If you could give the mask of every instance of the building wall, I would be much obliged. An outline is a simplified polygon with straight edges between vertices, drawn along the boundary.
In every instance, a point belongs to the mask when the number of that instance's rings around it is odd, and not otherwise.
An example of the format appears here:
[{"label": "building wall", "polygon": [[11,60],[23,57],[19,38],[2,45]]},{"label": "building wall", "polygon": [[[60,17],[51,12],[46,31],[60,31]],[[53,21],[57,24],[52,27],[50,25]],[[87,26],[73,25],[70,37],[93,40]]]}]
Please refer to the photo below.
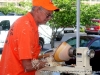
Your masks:
[{"label": "building wall", "polygon": [[0,0],[0,2],[18,2],[23,1],[25,0]]},{"label": "building wall", "polygon": [[[100,4],[100,0],[81,0],[83,3],[92,5],[95,4]],[[6,2],[11,3],[9,2],[14,2],[16,4],[21,1],[32,1],[30,0],[0,0],[0,6],[1,6]]]},{"label": "building wall", "polygon": [[81,2],[83,2],[83,3],[92,5],[95,4],[100,4],[100,0],[86,0],[88,1],[85,0]]}]

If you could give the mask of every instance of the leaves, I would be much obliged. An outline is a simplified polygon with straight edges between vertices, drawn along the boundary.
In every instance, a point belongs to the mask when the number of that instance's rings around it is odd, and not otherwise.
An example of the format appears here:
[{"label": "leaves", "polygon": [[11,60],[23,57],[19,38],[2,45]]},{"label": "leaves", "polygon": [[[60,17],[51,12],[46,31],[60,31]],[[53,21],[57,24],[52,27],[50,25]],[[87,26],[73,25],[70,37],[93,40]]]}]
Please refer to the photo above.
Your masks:
[{"label": "leaves", "polygon": [[[70,27],[68,26],[72,27],[76,25],[76,10],[77,12],[76,7],[76,0],[55,0],[53,1],[58,8],[60,8],[60,11],[58,12],[54,12],[54,16],[52,20],[49,22],[52,28],[53,27],[57,28],[62,27]],[[96,18],[100,18],[100,4],[92,5],[88,5],[81,3],[80,6],[80,24],[84,26],[87,25],[89,25],[90,27],[91,23],[91,19]]]},{"label": "leaves", "polygon": [[[49,21],[49,23],[51,26],[52,27],[56,28],[63,27],[67,27],[71,26],[71,27],[76,25],[76,10],[77,12],[76,7],[76,0],[53,0],[53,3],[61,10],[58,12],[54,12],[53,15],[54,15],[52,19],[52,20]],[[88,5],[81,3],[80,6],[80,24],[86,26],[84,25],[89,25],[90,27],[91,23],[91,19],[95,18],[99,19],[97,18],[100,18],[100,4],[92,5]],[[15,12],[19,14],[26,14],[27,12],[27,11],[31,10],[32,4],[29,0],[25,1],[27,2],[22,2],[18,3],[19,5],[19,7],[16,7],[15,4],[11,3],[7,3],[3,4],[5,5],[4,7],[0,7],[0,11],[4,13],[5,14],[7,14],[9,12]]]},{"label": "leaves", "polygon": [[[56,4],[59,9],[60,7],[60,11],[58,12],[54,12],[54,16],[52,20],[50,20],[50,24],[51,26],[56,28],[63,27],[68,27],[74,25],[75,25],[76,21],[75,23],[76,14],[76,10],[74,9],[76,9],[75,5],[75,1],[67,0],[54,0],[55,6]],[[59,2],[59,3],[58,4],[58,2]]]}]

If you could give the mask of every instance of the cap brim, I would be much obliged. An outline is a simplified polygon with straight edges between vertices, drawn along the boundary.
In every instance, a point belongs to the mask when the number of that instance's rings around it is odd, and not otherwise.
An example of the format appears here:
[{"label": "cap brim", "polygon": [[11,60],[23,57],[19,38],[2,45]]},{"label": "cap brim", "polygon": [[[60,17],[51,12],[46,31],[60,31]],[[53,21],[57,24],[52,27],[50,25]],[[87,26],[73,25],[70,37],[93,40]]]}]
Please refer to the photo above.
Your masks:
[{"label": "cap brim", "polygon": [[48,4],[50,5],[44,6],[42,4],[42,7],[48,10],[55,11],[59,11],[59,8],[58,8],[52,4]]},{"label": "cap brim", "polygon": [[59,9],[53,10],[55,11],[59,11],[61,9],[57,8]]}]

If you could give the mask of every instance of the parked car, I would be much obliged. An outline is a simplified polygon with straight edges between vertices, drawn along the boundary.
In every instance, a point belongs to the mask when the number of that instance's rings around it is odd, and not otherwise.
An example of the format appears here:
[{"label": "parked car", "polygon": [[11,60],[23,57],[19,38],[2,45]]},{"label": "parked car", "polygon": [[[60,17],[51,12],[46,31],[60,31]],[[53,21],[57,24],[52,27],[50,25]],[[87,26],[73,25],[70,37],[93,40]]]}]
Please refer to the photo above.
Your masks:
[{"label": "parked car", "polygon": [[64,35],[64,31],[63,28],[59,28],[54,30],[56,33],[56,38],[54,38],[58,41],[62,41],[60,40],[62,39]]},{"label": "parked car", "polygon": [[[92,57],[90,60],[90,65],[92,66],[92,70],[95,71],[100,71],[100,36],[96,35],[90,35],[82,36],[81,34],[80,39],[80,47],[87,47],[91,50],[94,50],[95,51],[95,55],[93,59]],[[76,36],[74,36],[72,37],[67,40],[65,41],[74,48],[76,48]],[[68,61],[64,62],[66,63],[66,65],[76,64],[76,58],[74,57]],[[54,51],[51,49],[49,50],[44,52],[44,53],[48,53]]]},{"label": "parked car", "polygon": [[6,16],[0,16],[0,48],[3,48],[4,44],[8,31],[10,27],[16,19],[20,17],[21,16],[8,16],[10,17]]},{"label": "parked car", "polygon": [[43,50],[43,45],[46,44],[50,44],[51,42],[52,34],[52,30],[50,26],[48,25],[39,25],[38,29],[39,35],[39,42]]},{"label": "parked car", "polygon": [[5,16],[22,16],[24,14],[18,14],[14,12],[10,12]]},{"label": "parked car", "polygon": [[0,11],[0,16],[5,16],[5,14],[1,12]]},{"label": "parked car", "polygon": [[64,33],[71,33],[69,32],[74,33],[75,28],[73,27],[67,27],[65,28],[64,29]]},{"label": "parked car", "polygon": [[88,34],[99,34],[100,36],[100,19],[92,19],[92,22],[95,23],[91,26],[87,28],[86,28],[85,32]]},{"label": "parked car", "polygon": [[[4,44],[4,43],[6,39],[7,34],[10,27],[13,23],[13,22],[19,18],[20,17],[22,16],[1,16],[0,19],[0,48],[3,48]],[[45,25],[41,25],[37,28],[39,28],[39,43],[43,49],[43,45],[46,44],[50,44],[51,40],[52,32],[52,30],[49,26]]]}]

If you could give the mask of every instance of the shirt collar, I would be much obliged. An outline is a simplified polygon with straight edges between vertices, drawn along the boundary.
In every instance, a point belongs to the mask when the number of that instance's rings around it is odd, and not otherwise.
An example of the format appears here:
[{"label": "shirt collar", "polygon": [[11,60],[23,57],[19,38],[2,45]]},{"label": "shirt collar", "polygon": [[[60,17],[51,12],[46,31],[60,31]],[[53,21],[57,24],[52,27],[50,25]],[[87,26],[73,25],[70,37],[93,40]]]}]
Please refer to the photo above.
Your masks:
[{"label": "shirt collar", "polygon": [[38,31],[38,26],[35,21],[33,16],[32,16],[30,12],[29,11],[26,15],[29,19],[29,20],[31,23],[32,27],[36,28]]}]

